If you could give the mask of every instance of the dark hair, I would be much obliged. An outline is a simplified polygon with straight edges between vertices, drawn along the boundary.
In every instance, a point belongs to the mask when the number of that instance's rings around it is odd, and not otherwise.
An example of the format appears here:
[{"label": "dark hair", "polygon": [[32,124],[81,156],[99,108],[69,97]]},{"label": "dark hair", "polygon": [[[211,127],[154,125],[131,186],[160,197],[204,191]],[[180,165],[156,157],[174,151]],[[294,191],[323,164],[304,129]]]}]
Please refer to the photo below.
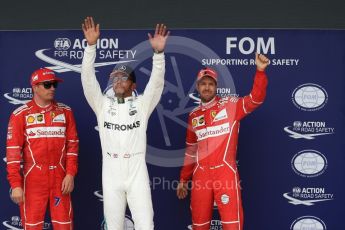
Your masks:
[{"label": "dark hair", "polygon": [[129,79],[134,83],[136,83],[136,76],[134,71],[132,71],[129,75]]}]

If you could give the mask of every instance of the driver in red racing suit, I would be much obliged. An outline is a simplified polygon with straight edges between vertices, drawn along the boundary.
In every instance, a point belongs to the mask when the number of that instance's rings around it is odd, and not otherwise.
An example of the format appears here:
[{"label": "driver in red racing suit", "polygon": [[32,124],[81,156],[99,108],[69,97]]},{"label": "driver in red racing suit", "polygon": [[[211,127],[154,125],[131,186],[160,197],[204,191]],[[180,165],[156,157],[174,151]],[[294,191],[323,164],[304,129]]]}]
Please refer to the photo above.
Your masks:
[{"label": "driver in red racing suit", "polygon": [[201,100],[201,104],[197,107],[189,114],[188,125],[186,140],[186,149],[184,165],[180,174],[180,182],[177,191],[177,195],[181,200],[187,196],[187,182],[192,178],[193,185],[191,192],[191,207],[193,226],[193,230],[209,230],[213,212],[213,205],[215,200],[221,217],[222,229],[227,230],[243,230],[243,216],[239,178],[236,162],[236,155],[240,120],[263,103],[266,94],[267,78],[264,71],[270,61],[264,55],[256,54],[257,71],[255,75],[253,88],[250,94],[242,98],[230,97],[221,98],[216,96],[217,82],[217,74],[212,68],[205,68],[199,72],[197,80],[197,89],[200,95]]},{"label": "driver in red racing suit", "polygon": [[[8,127],[7,140],[7,177],[11,187],[11,199],[20,206],[21,217],[24,230],[42,230],[44,225],[44,221],[47,205],[49,205],[52,224],[54,229],[65,230],[69,230],[73,229],[73,214],[70,194],[74,187],[74,177],[77,172],[78,145],[78,140],[75,121],[71,110],[68,106],[54,101],[54,95],[57,84],[63,80],[56,77],[54,72],[48,69],[43,68],[36,71],[32,74],[31,80],[34,96],[32,100],[24,105],[16,109],[11,115]],[[21,161],[23,164],[23,169],[21,169]]]}]

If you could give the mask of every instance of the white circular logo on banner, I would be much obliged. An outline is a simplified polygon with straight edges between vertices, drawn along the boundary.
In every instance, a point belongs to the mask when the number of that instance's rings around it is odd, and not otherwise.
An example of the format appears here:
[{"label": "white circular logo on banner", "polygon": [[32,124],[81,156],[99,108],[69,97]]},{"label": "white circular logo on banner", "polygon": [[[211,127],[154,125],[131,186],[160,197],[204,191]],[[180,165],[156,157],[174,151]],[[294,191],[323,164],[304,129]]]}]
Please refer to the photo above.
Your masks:
[{"label": "white circular logo on banner", "polygon": [[327,102],[328,98],[328,95],[325,89],[317,84],[308,83],[299,86],[293,91],[292,98],[294,105],[298,108],[304,111],[313,111],[318,110],[324,107],[324,106]]},{"label": "white circular logo on banner", "polygon": [[315,150],[303,150],[294,155],[294,156],[291,163],[292,165],[293,170],[299,175],[305,177],[315,177],[321,175],[326,170],[327,166],[327,160],[325,156],[321,153]]},{"label": "white circular logo on banner", "polygon": [[301,193],[301,191],[302,191],[300,187],[297,187],[293,188],[292,192],[293,190],[293,193]]},{"label": "white circular logo on banner", "polygon": [[294,127],[297,128],[301,128],[302,126],[302,122],[300,121],[294,121],[293,124]]},{"label": "white circular logo on banner", "polygon": [[67,50],[71,47],[71,43],[70,39],[66,38],[57,38],[54,42],[54,46],[56,50]]},{"label": "white circular logo on banner", "polygon": [[324,222],[320,219],[316,217],[312,216],[304,216],[299,218],[294,221],[290,228],[292,230],[326,230],[326,226]]}]

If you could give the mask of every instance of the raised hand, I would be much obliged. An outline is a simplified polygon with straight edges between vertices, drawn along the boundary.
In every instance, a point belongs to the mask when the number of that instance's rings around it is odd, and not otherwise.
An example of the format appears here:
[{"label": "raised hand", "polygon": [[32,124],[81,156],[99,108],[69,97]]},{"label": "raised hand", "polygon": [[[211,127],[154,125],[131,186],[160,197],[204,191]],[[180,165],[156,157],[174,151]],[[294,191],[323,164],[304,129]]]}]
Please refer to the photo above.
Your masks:
[{"label": "raised hand", "polygon": [[257,69],[260,71],[264,71],[269,64],[270,61],[269,60],[265,55],[256,53],[255,56],[257,57],[255,58]]},{"label": "raised hand", "polygon": [[100,31],[99,27],[100,27],[98,23],[96,26],[92,17],[86,17],[83,24],[82,25],[82,29],[84,33],[85,38],[90,46],[91,45],[97,44],[96,43],[100,35]]},{"label": "raised hand", "polygon": [[148,34],[149,40],[152,47],[154,51],[159,53],[164,51],[167,39],[170,33],[170,31],[167,31],[167,27],[163,24],[158,24],[156,25],[155,34],[152,36],[149,32]]}]

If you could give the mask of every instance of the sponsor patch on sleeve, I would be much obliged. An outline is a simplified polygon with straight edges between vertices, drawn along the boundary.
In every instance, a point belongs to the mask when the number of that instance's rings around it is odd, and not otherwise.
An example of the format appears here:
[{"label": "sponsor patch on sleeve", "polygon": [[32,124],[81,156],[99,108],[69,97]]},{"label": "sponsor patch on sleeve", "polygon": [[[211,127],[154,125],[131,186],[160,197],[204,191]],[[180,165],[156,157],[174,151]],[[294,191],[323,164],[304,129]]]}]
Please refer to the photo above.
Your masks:
[{"label": "sponsor patch on sleeve", "polygon": [[11,121],[8,127],[7,136],[7,140],[11,140],[13,135],[13,127]]}]

